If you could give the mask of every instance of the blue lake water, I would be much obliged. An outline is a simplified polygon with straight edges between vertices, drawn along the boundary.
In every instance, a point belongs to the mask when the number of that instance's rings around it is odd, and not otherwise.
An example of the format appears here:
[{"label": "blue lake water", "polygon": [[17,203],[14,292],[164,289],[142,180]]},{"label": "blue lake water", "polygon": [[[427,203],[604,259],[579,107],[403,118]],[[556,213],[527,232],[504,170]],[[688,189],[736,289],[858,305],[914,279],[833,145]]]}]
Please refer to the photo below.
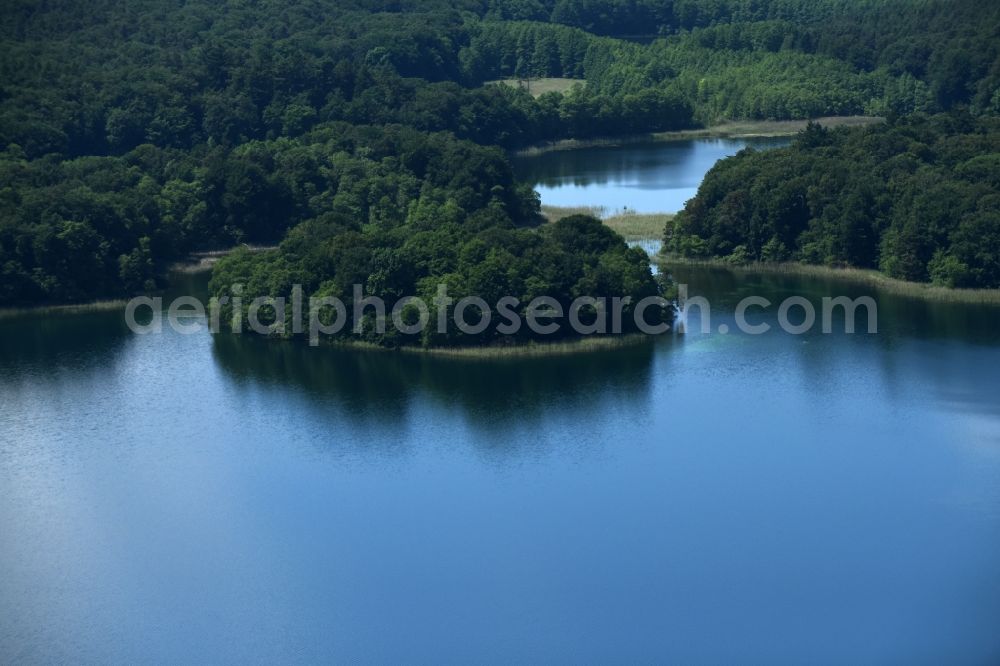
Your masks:
[{"label": "blue lake water", "polygon": [[603,209],[609,215],[627,210],[643,213],[680,211],[687,200],[693,197],[705,174],[718,160],[735,154],[748,146],[760,150],[788,145],[791,139],[785,137],[761,137],[740,139],[710,138],[663,142],[653,142],[557,151],[515,160],[516,170],[524,180],[534,183],[543,204],[562,207],[585,206]]},{"label": "blue lake water", "polygon": [[[114,312],[0,318],[0,663],[217,663],[334,661],[352,663],[820,663],[991,664],[1000,661],[1000,322],[997,309],[917,301],[877,292],[878,334],[745,335],[737,332],[732,309],[743,295],[764,295],[775,303],[799,293],[818,305],[823,296],[873,293],[844,282],[674,267],[674,277],[711,301],[710,334],[700,333],[701,314],[692,308],[686,336],[664,336],[634,348],[578,356],[475,361],[329,349],[226,335],[132,335]],[[775,322],[775,308],[753,311],[753,323]],[[180,288],[204,290],[194,279]]]}]

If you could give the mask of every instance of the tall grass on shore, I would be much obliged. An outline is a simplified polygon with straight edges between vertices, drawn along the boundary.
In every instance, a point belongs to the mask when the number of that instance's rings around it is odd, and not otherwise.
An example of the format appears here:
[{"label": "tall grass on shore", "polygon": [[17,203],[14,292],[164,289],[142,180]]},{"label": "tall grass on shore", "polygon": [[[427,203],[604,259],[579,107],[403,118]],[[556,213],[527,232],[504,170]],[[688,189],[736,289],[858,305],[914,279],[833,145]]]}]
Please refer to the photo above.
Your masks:
[{"label": "tall grass on shore", "polygon": [[12,318],[29,315],[37,315],[80,314],[121,310],[125,310],[128,301],[122,299],[93,301],[88,303],[16,307],[0,308],[0,319]]},{"label": "tall grass on shore", "polygon": [[[793,136],[805,128],[809,120],[793,120],[777,121],[755,120],[753,121],[726,121],[709,127],[650,133],[645,133],[583,139],[564,139],[536,144],[513,151],[515,155],[525,157],[556,151],[595,147],[614,147],[640,143],[663,142],[707,138],[753,138]],[[813,120],[828,128],[848,126],[858,126],[884,122],[884,118],[873,116],[832,116],[817,118]]]},{"label": "tall grass on shore", "polygon": [[632,211],[616,212],[612,213],[605,207],[591,207],[587,206],[571,207],[561,207],[542,205],[542,213],[551,223],[568,216],[580,214],[593,216],[599,218],[608,226],[630,241],[647,240],[660,240],[663,236],[665,227],[667,222],[675,216],[671,213],[640,213]]},{"label": "tall grass on shore", "polygon": [[603,219],[608,213],[608,208],[601,206],[566,206],[568,207],[545,205],[544,203],[541,207],[541,211],[544,217],[550,222],[555,222],[566,217],[574,215],[587,215]]},{"label": "tall grass on shore", "polygon": [[603,219],[604,223],[628,240],[632,241],[643,240],[659,240],[663,237],[666,224],[675,215],[670,213],[644,213],[626,212]]},{"label": "tall grass on shore", "polygon": [[861,126],[884,122],[884,118],[875,116],[831,116],[816,118],[812,120],[782,120],[778,121],[762,120],[747,120],[725,121],[707,128],[660,132],[652,134],[653,140],[664,141],[697,138],[744,138],[793,136],[804,129],[809,122],[815,122],[828,128]]},{"label": "tall grass on shore", "polygon": [[793,276],[810,276],[828,278],[867,285],[889,294],[949,303],[1000,306],[1000,289],[965,289],[951,288],[925,283],[910,282],[889,277],[875,270],[846,267],[842,268],[804,264],[796,262],[733,264],[720,260],[688,259],[662,255],[654,258],[663,270],[669,270],[670,265],[702,266],[723,268],[737,272],[751,274],[777,274]]},{"label": "tall grass on shore", "polygon": [[582,354],[616,350],[650,342],[654,338],[643,334],[624,334],[604,336],[587,336],[570,340],[549,343],[533,341],[507,345],[493,345],[477,347],[400,347],[399,352],[425,354],[436,356],[477,359],[497,359],[523,357],[560,356]]},{"label": "tall grass on shore", "polygon": [[364,351],[384,353],[397,353],[443,357],[473,359],[510,359],[514,358],[562,356],[612,351],[651,342],[654,337],[639,333],[616,335],[593,335],[555,342],[546,342],[532,341],[503,344],[496,343],[479,346],[425,347],[414,345],[406,345],[395,347],[385,347],[370,342],[357,340],[321,340],[321,346],[356,351]]}]

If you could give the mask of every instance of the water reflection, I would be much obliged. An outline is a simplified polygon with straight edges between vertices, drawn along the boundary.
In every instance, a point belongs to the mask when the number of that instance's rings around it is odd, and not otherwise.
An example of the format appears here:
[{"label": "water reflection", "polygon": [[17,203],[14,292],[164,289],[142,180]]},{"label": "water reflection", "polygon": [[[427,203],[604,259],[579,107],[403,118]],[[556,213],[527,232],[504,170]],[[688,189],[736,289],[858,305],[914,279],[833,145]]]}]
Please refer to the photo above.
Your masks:
[{"label": "water reflection", "polygon": [[120,312],[91,312],[87,313],[30,313],[0,318],[0,374],[3,382],[9,382],[19,375],[47,376],[55,367],[64,373],[101,370],[111,366],[120,355],[121,349],[131,335]]},{"label": "water reflection", "polygon": [[[771,657],[775,626],[793,638],[780,647],[789,660],[805,661],[820,648],[836,662],[903,660],[900,646],[956,656],[961,663],[994,663],[999,597],[982,593],[995,588],[1000,530],[1000,347],[966,343],[984,336],[997,314],[949,318],[949,307],[880,297],[884,335],[691,335],[615,352],[569,357],[478,361],[329,349],[224,334],[124,336],[118,315],[1,324],[0,415],[0,646],[14,646],[21,661],[168,662],[246,660],[431,661],[446,644],[458,660],[482,653],[507,661],[574,659],[626,660],[690,662],[728,626],[739,650]],[[743,295],[854,294],[849,285],[776,276],[740,278],[724,271],[675,271],[714,303],[720,316]],[[924,328],[905,322],[912,312],[929,319]]]},{"label": "water reflection", "polygon": [[787,145],[790,140],[785,137],[740,139],[704,139],[598,147],[551,152],[515,160],[514,165],[520,178],[536,185],[544,204],[556,206],[594,206],[613,212],[626,209],[642,212],[673,212],[681,209],[685,201],[694,195],[705,174],[719,159],[735,154],[747,146],[762,149]]},{"label": "water reflection", "polygon": [[[677,282],[689,284],[691,296],[699,295],[708,298],[715,312],[732,314],[740,301],[749,296],[764,296],[773,303],[768,315],[772,324],[780,301],[793,296],[803,296],[810,300],[819,315],[824,297],[846,296],[853,299],[863,296],[871,296],[878,303],[878,342],[890,346],[904,339],[931,340],[950,340],[983,345],[1000,344],[1000,307],[937,301],[894,294],[874,287],[843,279],[817,276],[797,276],[782,274],[748,274],[721,268],[676,265],[667,269]],[[867,329],[866,315],[863,309],[856,313],[855,330],[862,331]],[[832,320],[834,331],[844,331],[842,310],[837,309]],[[820,331],[817,323],[815,335]]]},{"label": "water reflection", "polygon": [[628,403],[642,400],[648,391],[654,347],[647,343],[620,350],[562,357],[507,359],[452,359],[426,355],[391,352],[364,352],[331,348],[312,348],[297,342],[273,342],[249,336],[218,335],[212,341],[212,357],[231,379],[267,386],[293,387],[316,402],[336,402],[351,419],[403,420],[415,400],[426,398],[487,430],[508,428],[515,420],[522,427],[565,412],[582,414],[609,401]]},{"label": "water reflection", "polygon": [[[954,421],[957,429],[946,436],[956,443],[975,441],[991,455],[1000,454],[1000,382],[1000,307],[933,301],[898,295],[844,280],[823,277],[741,273],[720,268],[673,266],[669,272],[680,282],[690,284],[690,295],[707,297],[711,304],[712,333],[701,334],[701,313],[694,307],[689,314],[687,342],[709,343],[730,351],[723,360],[730,366],[740,363],[758,364],[759,373],[799,377],[799,395],[814,398],[817,409],[811,417],[816,423],[839,412],[834,407],[841,404],[845,415],[864,405],[880,405],[887,423],[912,421],[917,416],[909,410],[919,404],[922,414],[937,413],[941,419]],[[821,318],[823,297],[848,296],[871,296],[878,304],[878,334],[867,335],[867,315],[862,308],[856,314],[854,335],[846,334],[842,310],[838,309],[831,320],[832,334],[822,334],[820,319],[807,334],[792,336],[779,330],[776,312],[781,301],[792,296],[806,296]],[[750,324],[767,323],[773,328],[763,336],[738,335],[733,314],[738,302],[748,296],[763,296],[773,303],[767,310],[753,308]],[[721,336],[715,327],[728,324],[733,334]]]}]

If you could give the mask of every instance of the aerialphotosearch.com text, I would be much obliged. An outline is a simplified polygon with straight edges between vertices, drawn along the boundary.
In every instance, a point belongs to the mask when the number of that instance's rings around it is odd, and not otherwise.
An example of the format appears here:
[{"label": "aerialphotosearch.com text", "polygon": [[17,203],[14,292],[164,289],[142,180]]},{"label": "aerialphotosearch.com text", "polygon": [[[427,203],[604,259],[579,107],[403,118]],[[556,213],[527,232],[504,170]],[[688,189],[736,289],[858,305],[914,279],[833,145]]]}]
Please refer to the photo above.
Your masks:
[{"label": "aerialphotosearch.com text", "polygon": [[[180,334],[197,334],[207,328],[212,334],[225,330],[237,333],[248,331],[266,336],[307,335],[310,345],[317,346],[322,338],[349,332],[361,335],[369,326],[382,335],[390,325],[404,335],[421,335],[433,321],[436,332],[444,335],[454,328],[467,335],[478,335],[493,327],[499,335],[515,336],[526,326],[537,337],[565,332],[564,324],[577,335],[610,335],[636,331],[649,335],[663,335],[673,330],[686,331],[693,308],[698,310],[701,333],[730,333],[728,323],[713,329],[711,303],[702,296],[688,297],[688,285],[680,284],[676,303],[661,296],[649,296],[634,303],[631,297],[603,297],[581,296],[566,307],[553,297],[539,296],[525,303],[515,296],[504,296],[492,305],[475,295],[456,299],[448,295],[447,285],[441,283],[430,303],[416,295],[398,299],[390,308],[380,296],[365,294],[362,285],[353,285],[350,309],[338,296],[304,297],[302,285],[294,285],[289,296],[260,296],[248,298],[241,283],[228,288],[229,295],[210,298],[207,304],[192,296],[180,296],[165,304],[162,297],[139,296],[130,300],[125,309],[126,326],[136,334],[162,333],[165,313],[168,327]],[[806,297],[792,296],[777,304],[777,328],[797,336],[814,330],[818,320],[823,333],[833,333],[835,320],[842,321],[844,333],[855,333],[856,314],[866,314],[868,335],[877,333],[877,304],[872,297],[824,297],[819,309]],[[774,329],[759,316],[770,312],[775,304],[761,296],[747,296],[736,305],[733,318],[737,329],[747,335],[761,335]],[[671,318],[661,316],[667,310],[676,313]]]}]

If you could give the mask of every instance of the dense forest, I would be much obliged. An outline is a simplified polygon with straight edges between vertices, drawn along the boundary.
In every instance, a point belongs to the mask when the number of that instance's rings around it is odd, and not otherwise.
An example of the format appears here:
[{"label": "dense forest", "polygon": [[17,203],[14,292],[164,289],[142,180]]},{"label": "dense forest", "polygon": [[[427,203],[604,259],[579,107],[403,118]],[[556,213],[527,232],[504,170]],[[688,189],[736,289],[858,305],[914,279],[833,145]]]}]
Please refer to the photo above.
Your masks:
[{"label": "dense forest", "polygon": [[[454,302],[465,297],[481,297],[491,309],[506,295],[519,299],[515,311],[523,318],[526,306],[536,297],[554,297],[566,312],[574,298],[594,295],[631,296],[635,302],[662,291],[650,271],[648,256],[642,250],[629,248],[624,240],[596,219],[578,215],[538,229],[537,197],[530,187],[517,184],[501,151],[457,140],[445,133],[429,134],[399,127],[379,128],[343,126],[310,133],[300,143],[283,140],[247,144],[237,152],[274,167],[272,177],[283,183],[286,204],[306,211],[288,212],[307,219],[289,231],[278,249],[261,252],[238,251],[218,263],[209,288],[217,296],[229,296],[237,283],[251,296],[288,296],[296,284],[310,297],[335,297],[347,304],[355,303],[354,285],[392,305],[404,297],[417,296],[430,305],[442,284]],[[369,310],[360,335],[345,327],[341,336],[386,345],[412,344],[447,345],[490,342],[497,337],[498,317],[484,330],[471,336],[451,326],[444,332],[433,326],[408,337],[392,327],[379,331],[374,312]],[[670,319],[670,310],[649,310],[646,319],[653,324]],[[631,306],[624,309],[624,330],[634,329]],[[282,190],[274,190],[261,196],[259,204],[274,200]],[[473,309],[465,319],[473,326],[481,321]],[[291,310],[286,311],[287,331],[293,331]],[[273,322],[273,308],[263,314],[264,323]],[[453,318],[453,309],[444,305],[446,318]],[[533,331],[525,328],[519,338],[528,338]],[[275,211],[260,211],[266,218]]]},{"label": "dense forest", "polygon": [[[530,293],[541,283],[566,297],[586,282],[643,293],[651,288],[648,260],[579,220],[570,222],[582,235],[596,234],[584,258],[559,231],[540,226],[537,198],[514,180],[503,150],[548,140],[658,131],[706,125],[724,119],[781,119],[860,113],[885,115],[930,114],[962,109],[951,127],[939,119],[894,123],[891,129],[831,134],[827,146],[797,147],[768,158],[746,155],[711,176],[722,183],[725,171],[784,159],[845,160],[881,166],[877,143],[905,136],[928,147],[913,154],[909,179],[944,179],[983,216],[979,193],[987,184],[968,175],[990,161],[988,117],[1000,112],[1000,7],[974,0],[458,0],[311,0],[290,4],[270,2],[9,0],[0,13],[0,305],[75,301],[156,290],[168,265],[194,250],[225,248],[241,243],[280,244],[280,249],[252,258],[242,254],[220,264],[219,275],[243,272],[275,288],[305,270],[314,289],[343,289],[347,275],[388,288],[415,288],[427,277],[453,276],[456,285],[488,283],[477,262],[504,264],[507,279]],[[979,260],[962,251],[959,230],[976,226],[956,211],[923,239],[912,257],[893,262],[912,241],[905,212],[917,205],[897,191],[898,177],[886,175],[869,234],[847,251],[825,237],[827,226],[804,219],[802,237],[782,231],[783,257],[881,267],[892,274],[959,285],[993,283]],[[671,247],[686,253],[765,255],[750,238],[714,239],[718,203],[705,194],[678,221]],[[544,76],[578,77],[582,85],[535,98],[522,89],[487,83],[496,78]],[[944,147],[954,137],[977,144],[959,156]]]},{"label": "dense forest", "polygon": [[794,260],[814,264],[876,268],[892,277],[914,281],[930,281],[948,287],[1000,287],[1000,118],[993,116],[975,118],[963,112],[930,116],[912,115],[863,129],[830,131],[812,123],[788,148],[762,152],[749,149],[718,163],[706,176],[695,198],[669,223],[665,240],[668,250],[685,257],[721,257],[735,263]]}]

